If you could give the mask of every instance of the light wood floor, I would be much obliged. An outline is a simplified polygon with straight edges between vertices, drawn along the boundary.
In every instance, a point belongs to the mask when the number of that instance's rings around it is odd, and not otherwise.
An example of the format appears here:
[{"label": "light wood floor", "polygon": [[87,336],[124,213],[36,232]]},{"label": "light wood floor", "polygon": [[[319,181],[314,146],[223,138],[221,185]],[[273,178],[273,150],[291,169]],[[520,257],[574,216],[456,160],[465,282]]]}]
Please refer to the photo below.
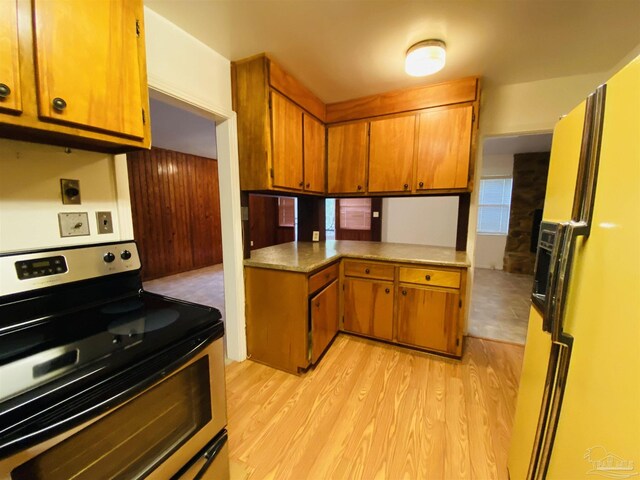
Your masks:
[{"label": "light wood floor", "polygon": [[433,356],[340,333],[316,369],[298,377],[247,360],[227,366],[228,424],[231,462],[240,465],[250,479],[304,480],[339,479],[507,479],[506,461],[514,414],[523,350],[521,346],[467,338],[463,359],[459,361]]}]

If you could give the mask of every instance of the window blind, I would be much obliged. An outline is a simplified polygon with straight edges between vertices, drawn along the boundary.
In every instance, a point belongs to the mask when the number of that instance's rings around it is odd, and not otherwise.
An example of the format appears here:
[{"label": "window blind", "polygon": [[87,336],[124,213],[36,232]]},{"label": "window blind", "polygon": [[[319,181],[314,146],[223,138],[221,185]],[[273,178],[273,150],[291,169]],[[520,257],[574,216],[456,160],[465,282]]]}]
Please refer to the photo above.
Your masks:
[{"label": "window blind", "polygon": [[509,222],[510,205],[512,189],[512,177],[491,177],[481,179],[480,184],[477,233],[494,234],[507,234]]},{"label": "window blind", "polygon": [[341,229],[352,230],[371,230],[371,198],[357,198],[355,199],[340,199],[339,203],[340,227]]}]

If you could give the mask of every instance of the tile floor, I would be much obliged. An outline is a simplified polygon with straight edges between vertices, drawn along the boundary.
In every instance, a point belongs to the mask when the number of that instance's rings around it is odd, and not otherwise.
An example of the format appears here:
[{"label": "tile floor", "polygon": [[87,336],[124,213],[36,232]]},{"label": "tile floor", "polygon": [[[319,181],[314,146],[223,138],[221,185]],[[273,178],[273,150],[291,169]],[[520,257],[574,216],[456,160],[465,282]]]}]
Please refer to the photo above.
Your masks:
[{"label": "tile floor", "polygon": [[482,269],[476,268],[474,272],[474,278],[470,312],[468,323],[468,335],[476,337],[505,341],[520,344],[525,344],[530,305],[530,293],[533,279],[531,275],[509,273],[499,270]]},{"label": "tile floor", "polygon": [[[529,297],[533,277],[529,275],[507,273],[500,270],[475,269],[471,306],[468,324],[468,334],[475,337],[499,340],[520,344],[525,344],[530,302]],[[214,266],[144,282],[144,288],[149,291],[218,308],[224,317],[224,289],[222,263]]]},{"label": "tile floor", "polygon": [[152,292],[217,308],[225,319],[223,270],[222,263],[208,267],[160,278],[145,282],[143,286],[145,290]]}]

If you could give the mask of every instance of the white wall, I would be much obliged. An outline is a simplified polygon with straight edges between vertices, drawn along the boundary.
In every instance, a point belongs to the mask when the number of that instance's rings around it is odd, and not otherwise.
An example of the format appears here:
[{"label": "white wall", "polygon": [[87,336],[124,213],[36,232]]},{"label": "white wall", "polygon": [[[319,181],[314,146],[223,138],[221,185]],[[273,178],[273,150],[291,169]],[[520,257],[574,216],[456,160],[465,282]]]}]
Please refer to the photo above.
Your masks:
[{"label": "white wall", "polygon": [[194,113],[215,120],[216,128],[219,179],[225,295],[225,335],[227,356],[234,360],[244,360],[246,356],[246,346],[242,241],[236,118],[232,108],[230,61],[150,9],[145,6],[145,21],[148,81],[151,95],[167,103],[174,103],[181,108],[192,109]]},{"label": "white wall", "polygon": [[458,197],[416,197],[412,198],[383,198],[382,229],[382,242],[388,242],[433,245],[440,246],[455,247],[456,241],[458,202]]},{"label": "white wall", "polygon": [[[121,229],[121,221],[117,195],[116,170],[113,155],[73,149],[68,153],[61,147],[0,139],[0,229],[0,252],[125,240],[129,229]],[[87,212],[90,235],[60,238],[58,212]],[[62,178],[80,180],[81,205],[62,205],[60,182]],[[114,233],[97,235],[96,211],[111,211],[114,225]]]},{"label": "white wall", "polygon": [[[494,235],[478,234],[476,238],[475,255],[474,266],[480,268],[488,268],[502,270],[505,245],[507,236],[505,235]],[[513,172],[513,155],[509,154],[496,154],[494,155],[485,155],[481,172],[480,177],[487,176],[511,176]],[[477,221],[473,226],[474,232],[477,228]],[[479,179],[477,185],[479,190]]]}]

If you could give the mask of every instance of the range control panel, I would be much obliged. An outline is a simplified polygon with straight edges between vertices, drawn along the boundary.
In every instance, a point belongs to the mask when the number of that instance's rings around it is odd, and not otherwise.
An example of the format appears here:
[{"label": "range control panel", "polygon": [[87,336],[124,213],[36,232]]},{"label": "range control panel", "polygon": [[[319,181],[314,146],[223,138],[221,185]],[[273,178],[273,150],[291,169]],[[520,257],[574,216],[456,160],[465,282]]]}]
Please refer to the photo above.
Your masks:
[{"label": "range control panel", "polygon": [[64,247],[57,249],[51,249],[26,251],[0,254],[0,297],[12,294],[110,275],[138,270],[142,267],[136,245],[133,241],[125,241],[91,245]]},{"label": "range control panel", "polygon": [[22,280],[51,275],[62,274],[68,271],[67,263],[63,256],[51,256],[53,257],[16,261],[15,264],[16,271],[19,279]]}]

